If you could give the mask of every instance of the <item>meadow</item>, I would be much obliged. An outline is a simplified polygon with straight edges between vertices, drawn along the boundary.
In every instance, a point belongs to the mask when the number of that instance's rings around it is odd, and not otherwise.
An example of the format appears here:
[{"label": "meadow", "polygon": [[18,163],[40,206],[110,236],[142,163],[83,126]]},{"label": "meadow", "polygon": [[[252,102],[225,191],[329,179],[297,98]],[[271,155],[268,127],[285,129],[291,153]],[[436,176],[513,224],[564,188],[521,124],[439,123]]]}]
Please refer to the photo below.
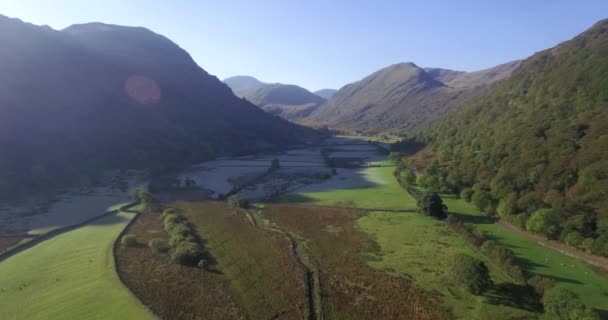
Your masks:
[{"label": "meadow", "polygon": [[490,269],[492,278],[495,284],[508,283],[510,279],[497,268],[491,265],[483,255],[469,245],[442,222],[430,218],[417,213],[372,212],[358,219],[357,227],[371,236],[378,245],[380,249],[368,262],[370,266],[412,280],[417,286],[433,293],[440,297],[444,305],[450,307],[454,317],[460,319],[489,319],[491,314],[491,319],[533,318],[533,312],[510,306],[513,302],[510,297],[501,292],[494,290],[483,296],[475,296],[464,290],[453,280],[449,273],[451,268],[451,259],[454,254],[464,253],[485,261]]},{"label": "meadow", "polygon": [[122,212],[117,214],[107,216],[91,224],[47,240],[0,263],[0,319],[114,319],[151,319],[155,318],[121,283],[116,273],[112,251],[115,240],[135,214]]},{"label": "meadow", "polygon": [[[399,186],[396,182],[393,173],[395,169],[390,162],[386,161],[374,162],[370,165],[379,165],[379,167],[371,167],[357,170],[357,180],[364,180],[363,183],[355,184],[353,188],[347,184],[336,188],[329,187],[333,180],[335,181],[343,178],[338,168],[338,175],[334,177],[326,183],[328,187],[324,187],[323,183],[318,185],[313,185],[298,192],[284,197],[284,201],[293,202],[310,203],[316,205],[346,207],[373,208],[379,210],[416,210],[416,200]],[[309,190],[321,190],[319,191],[307,191]]]},{"label": "meadow", "polygon": [[526,270],[541,275],[551,278],[555,281],[557,286],[563,287],[577,293],[585,303],[601,310],[608,311],[608,278],[598,275],[585,263],[543,246],[523,236],[505,229],[499,225],[494,223],[481,214],[473,205],[463,200],[450,197],[444,197],[444,201],[451,212],[466,222],[472,223],[480,230],[488,234],[500,244],[513,250],[521,261]]}]

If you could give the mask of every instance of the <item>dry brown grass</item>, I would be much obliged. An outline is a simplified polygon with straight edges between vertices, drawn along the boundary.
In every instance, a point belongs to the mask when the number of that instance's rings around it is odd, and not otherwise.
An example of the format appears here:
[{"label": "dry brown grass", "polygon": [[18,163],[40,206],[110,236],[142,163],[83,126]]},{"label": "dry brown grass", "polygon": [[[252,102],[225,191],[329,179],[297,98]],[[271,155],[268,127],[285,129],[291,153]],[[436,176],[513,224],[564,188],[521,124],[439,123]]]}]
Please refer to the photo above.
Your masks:
[{"label": "dry brown grass", "polygon": [[355,219],[360,213],[347,209],[311,208],[286,205],[268,205],[264,211],[264,216],[281,227],[289,230],[304,239],[321,272],[321,280],[323,288],[324,311],[326,319],[444,319],[449,317],[427,293],[415,287],[406,279],[392,276],[384,272],[368,267],[366,253],[377,252],[376,246],[367,234],[357,229],[354,225]]},{"label": "dry brown grass", "polygon": [[140,300],[162,319],[184,319],[188,320],[209,319],[245,319],[244,313],[231,296],[229,286],[225,279],[222,275],[196,268],[182,266],[172,263],[168,254],[155,252],[147,246],[149,239],[168,239],[167,234],[163,231],[161,219],[159,213],[147,213],[139,216],[135,222],[128,228],[127,233],[136,235],[139,244],[135,247],[117,249],[117,267],[125,283]]}]

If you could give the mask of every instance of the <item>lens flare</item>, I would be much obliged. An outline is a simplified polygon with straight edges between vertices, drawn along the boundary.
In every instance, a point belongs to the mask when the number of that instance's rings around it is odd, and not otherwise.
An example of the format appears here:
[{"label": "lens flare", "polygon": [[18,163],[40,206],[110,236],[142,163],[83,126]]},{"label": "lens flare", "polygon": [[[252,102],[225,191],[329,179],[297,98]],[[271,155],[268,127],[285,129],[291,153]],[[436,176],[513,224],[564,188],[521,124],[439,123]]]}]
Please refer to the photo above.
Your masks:
[{"label": "lens flare", "polygon": [[136,101],[140,104],[145,105],[158,104],[161,99],[161,89],[155,80],[149,78],[144,76],[138,75],[133,75],[128,78],[125,84],[125,88],[126,92],[132,99]]}]

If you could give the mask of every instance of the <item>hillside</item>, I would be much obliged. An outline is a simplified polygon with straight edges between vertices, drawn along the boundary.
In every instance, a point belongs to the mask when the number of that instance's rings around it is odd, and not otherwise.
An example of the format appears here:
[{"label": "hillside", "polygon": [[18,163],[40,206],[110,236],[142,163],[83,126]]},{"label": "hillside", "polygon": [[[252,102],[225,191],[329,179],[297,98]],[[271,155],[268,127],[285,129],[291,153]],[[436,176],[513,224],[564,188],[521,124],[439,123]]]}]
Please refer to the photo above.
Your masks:
[{"label": "hillside", "polygon": [[380,70],[361,80],[343,87],[326,103],[320,107],[303,122],[314,125],[325,125],[335,129],[372,133],[386,132],[401,133],[411,133],[427,126],[432,122],[444,116],[449,112],[459,107],[465,102],[480,96],[490,83],[506,77],[518,66],[518,62],[511,62],[493,68],[471,73],[440,69],[423,69],[412,63],[395,64]]},{"label": "hillside", "polygon": [[289,120],[296,120],[306,116],[316,109],[318,106],[327,100],[299,86],[278,83],[272,84],[262,82],[252,77],[246,76],[237,76],[223,80],[233,91],[236,95],[244,98],[268,112]]},{"label": "hillside", "polygon": [[336,94],[338,90],[332,89],[322,89],[314,92],[313,93],[315,94],[327,100],[328,100]]},{"label": "hillside", "polygon": [[438,171],[439,179],[434,179],[436,187],[454,192],[469,187],[473,188],[473,203],[488,213],[496,211],[500,216],[522,227],[550,238],[559,239],[572,246],[597,254],[608,255],[608,170],[608,26],[608,20],[603,20],[573,39],[536,54],[525,60],[509,79],[495,86],[487,95],[420,134],[418,138],[430,144],[442,165]]},{"label": "hillside", "polygon": [[236,97],[226,85],[200,68],[185,51],[168,39],[143,28],[124,27],[97,23],[74,25],[62,31],[24,23],[19,20],[0,16],[0,84],[0,147],[3,151],[0,160],[0,198],[15,198],[26,191],[44,190],[59,182],[65,183],[87,177],[93,180],[102,170],[110,168],[163,168],[207,159],[215,155],[241,153],[266,149],[274,149],[316,138],[316,133],[266,114],[250,103]]}]

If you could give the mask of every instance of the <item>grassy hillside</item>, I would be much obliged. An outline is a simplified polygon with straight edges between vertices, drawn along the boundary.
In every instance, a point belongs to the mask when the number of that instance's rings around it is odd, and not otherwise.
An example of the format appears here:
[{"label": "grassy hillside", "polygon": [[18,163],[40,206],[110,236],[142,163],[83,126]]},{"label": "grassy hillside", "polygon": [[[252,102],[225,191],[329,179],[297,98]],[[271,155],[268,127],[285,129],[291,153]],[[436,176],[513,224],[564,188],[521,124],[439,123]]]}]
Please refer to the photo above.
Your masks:
[{"label": "grassy hillside", "polygon": [[420,139],[430,144],[440,162],[434,168],[433,187],[456,193],[468,186],[474,189],[478,201],[473,201],[484,211],[491,213],[495,212],[518,225],[551,238],[561,239],[571,245],[597,254],[608,255],[608,149],[608,41],[608,20],[603,20],[582,34],[553,48],[538,53],[523,62],[510,78],[494,88],[488,95],[419,135]]},{"label": "grassy hillside", "polygon": [[423,69],[413,63],[400,63],[386,67],[358,81],[343,87],[302,122],[314,125],[326,125],[333,129],[349,132],[380,133],[380,132],[411,133],[427,126],[432,122],[445,116],[450,112],[460,107],[463,103],[480,96],[491,83],[509,76],[514,69],[518,66],[518,62],[511,62],[497,67],[470,73],[441,69]]},{"label": "grassy hillside", "polygon": [[153,315],[122,285],[115,270],[112,252],[114,241],[126,225],[133,217],[133,213],[118,213],[104,218],[92,224],[53,238],[8,259],[0,264],[0,319],[43,319],[47,320],[58,319],[154,319]]}]

